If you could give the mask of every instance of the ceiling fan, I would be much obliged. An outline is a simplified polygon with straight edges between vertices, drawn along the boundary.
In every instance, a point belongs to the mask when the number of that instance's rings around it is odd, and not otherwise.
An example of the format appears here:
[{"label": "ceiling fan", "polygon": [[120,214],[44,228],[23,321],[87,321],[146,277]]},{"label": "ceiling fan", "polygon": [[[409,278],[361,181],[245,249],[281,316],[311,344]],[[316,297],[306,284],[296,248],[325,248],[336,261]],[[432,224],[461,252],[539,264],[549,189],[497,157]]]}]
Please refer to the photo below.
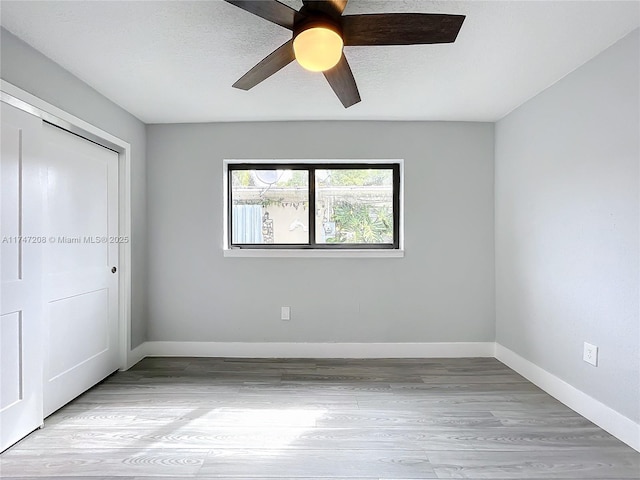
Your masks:
[{"label": "ceiling fan", "polygon": [[295,60],[308,70],[322,72],[345,109],[361,101],[353,74],[343,52],[343,46],[371,46],[451,43],[455,41],[464,20],[464,15],[405,13],[342,15],[348,0],[302,0],[303,7],[298,11],[275,0],[224,0],[233,5],[292,31],[292,39],[272,52],[233,84],[236,89],[249,90]]}]

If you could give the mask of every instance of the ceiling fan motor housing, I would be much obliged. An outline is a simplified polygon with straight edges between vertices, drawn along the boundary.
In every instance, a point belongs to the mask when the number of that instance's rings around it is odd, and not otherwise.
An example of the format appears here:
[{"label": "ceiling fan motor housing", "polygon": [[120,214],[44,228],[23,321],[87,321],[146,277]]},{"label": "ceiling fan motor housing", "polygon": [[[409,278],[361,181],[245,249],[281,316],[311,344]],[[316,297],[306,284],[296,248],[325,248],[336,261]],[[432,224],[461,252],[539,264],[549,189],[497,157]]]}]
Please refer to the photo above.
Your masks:
[{"label": "ceiling fan motor housing", "polygon": [[325,28],[333,31],[342,37],[343,33],[340,23],[331,17],[323,14],[314,12],[298,19],[295,23],[293,29],[293,40],[302,32],[312,28]]}]

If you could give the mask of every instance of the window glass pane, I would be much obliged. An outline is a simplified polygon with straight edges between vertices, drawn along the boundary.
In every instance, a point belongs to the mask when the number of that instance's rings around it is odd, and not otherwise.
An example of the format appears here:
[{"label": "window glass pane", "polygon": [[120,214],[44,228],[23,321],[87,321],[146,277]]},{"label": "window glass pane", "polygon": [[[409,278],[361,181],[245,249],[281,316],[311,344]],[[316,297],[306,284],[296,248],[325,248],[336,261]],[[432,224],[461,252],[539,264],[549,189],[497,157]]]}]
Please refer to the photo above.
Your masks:
[{"label": "window glass pane", "polygon": [[304,170],[231,170],[231,222],[232,244],[293,244],[309,242],[308,221],[309,193],[309,173]]},{"label": "window glass pane", "polygon": [[393,243],[393,169],[318,169],[316,173],[316,243],[383,244]]}]

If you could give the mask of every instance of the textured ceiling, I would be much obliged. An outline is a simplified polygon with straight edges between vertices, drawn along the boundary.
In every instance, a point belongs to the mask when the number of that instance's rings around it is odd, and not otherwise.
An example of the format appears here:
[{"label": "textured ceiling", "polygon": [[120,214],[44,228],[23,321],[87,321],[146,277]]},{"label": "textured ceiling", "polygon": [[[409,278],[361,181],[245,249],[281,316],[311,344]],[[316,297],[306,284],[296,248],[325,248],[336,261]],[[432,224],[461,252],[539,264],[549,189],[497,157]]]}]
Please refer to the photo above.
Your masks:
[{"label": "textured ceiling", "polygon": [[[345,54],[350,62],[363,102],[345,110],[321,74],[307,72],[294,62],[248,92],[233,89],[230,85],[274,49],[290,39],[290,32],[220,0],[186,1],[0,1],[0,19],[4,27],[146,123],[271,120],[358,119],[496,121],[639,26],[640,5],[639,1],[492,1],[350,0],[344,14],[395,12],[419,12],[462,14],[468,15],[456,42],[443,45],[364,47],[345,47]],[[301,1],[289,0],[282,2],[299,9]]]}]

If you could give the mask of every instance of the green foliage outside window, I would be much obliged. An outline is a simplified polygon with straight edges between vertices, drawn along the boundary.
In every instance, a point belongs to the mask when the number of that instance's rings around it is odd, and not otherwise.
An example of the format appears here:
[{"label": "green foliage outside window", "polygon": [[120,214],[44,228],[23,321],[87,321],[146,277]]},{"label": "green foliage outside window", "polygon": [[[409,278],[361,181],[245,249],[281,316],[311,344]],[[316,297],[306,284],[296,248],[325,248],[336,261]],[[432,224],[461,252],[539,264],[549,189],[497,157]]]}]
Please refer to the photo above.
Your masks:
[{"label": "green foliage outside window", "polygon": [[334,238],[327,239],[327,243],[387,243],[392,241],[393,237],[393,226],[392,213],[390,208],[380,207],[376,207],[363,203],[353,203],[345,201],[340,201],[335,204],[332,218],[336,225],[336,234]]},{"label": "green foliage outside window", "polygon": [[392,172],[389,170],[381,170],[347,169],[343,170],[336,169],[331,170],[331,174],[323,184],[337,186],[371,186],[390,185],[392,181]]}]

